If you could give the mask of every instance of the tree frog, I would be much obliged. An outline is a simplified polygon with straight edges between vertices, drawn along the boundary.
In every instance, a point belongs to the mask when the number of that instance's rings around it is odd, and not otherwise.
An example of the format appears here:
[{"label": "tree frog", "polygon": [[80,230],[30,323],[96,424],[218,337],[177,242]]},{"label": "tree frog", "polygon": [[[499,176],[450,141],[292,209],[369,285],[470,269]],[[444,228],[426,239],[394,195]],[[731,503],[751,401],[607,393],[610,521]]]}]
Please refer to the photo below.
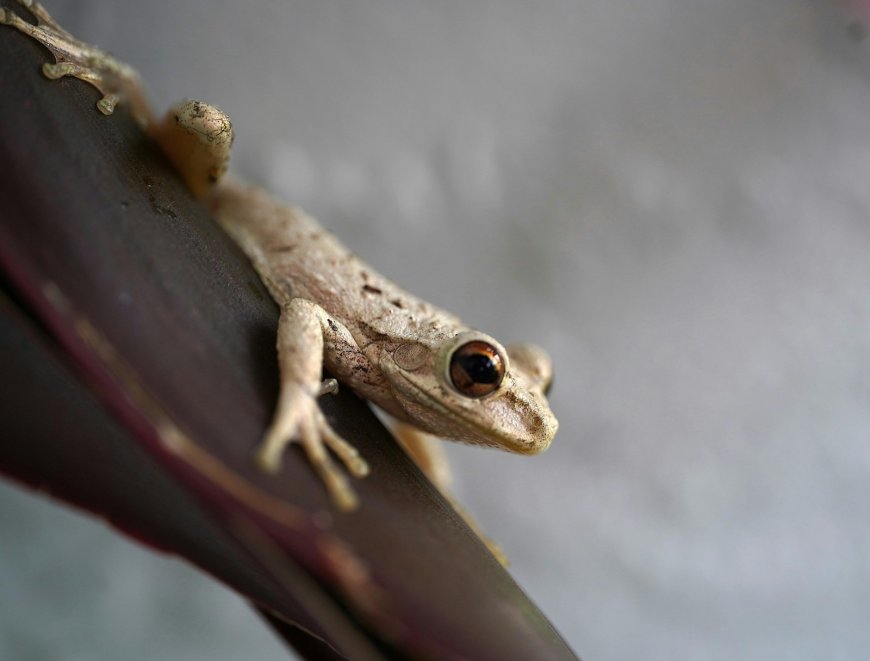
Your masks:
[{"label": "tree frog", "polygon": [[[17,0],[38,21],[34,26],[12,11],[0,9],[0,23],[10,25],[47,47],[57,61],[42,66],[46,77],[75,76],[95,86],[104,95],[96,106],[103,114],[111,114],[117,102],[128,102],[136,118],[163,148],[192,192],[207,204],[220,224],[246,253],[280,309],[277,343],[281,388],[273,420],[256,450],[255,459],[265,471],[278,472],[286,445],[299,442],[339,509],[353,509],[358,501],[344,471],[337,466],[331,455],[338,457],[352,476],[363,477],[369,468],[358,452],[332,429],[318,406],[318,397],[337,388],[336,379],[399,421],[403,445],[439,487],[445,488],[448,474],[429,435],[531,455],[547,449],[559,426],[545,398],[553,370],[546,352],[532,345],[505,346],[450,314],[410,294],[373,270],[303,211],[280,203],[263,190],[223,177],[233,136],[230,119],[216,107],[197,101],[186,101],[172,108],[161,121],[155,120],[146,103],[136,71],[94,47],[78,40],[58,25],[38,2]],[[323,368],[335,377],[322,382]]]}]

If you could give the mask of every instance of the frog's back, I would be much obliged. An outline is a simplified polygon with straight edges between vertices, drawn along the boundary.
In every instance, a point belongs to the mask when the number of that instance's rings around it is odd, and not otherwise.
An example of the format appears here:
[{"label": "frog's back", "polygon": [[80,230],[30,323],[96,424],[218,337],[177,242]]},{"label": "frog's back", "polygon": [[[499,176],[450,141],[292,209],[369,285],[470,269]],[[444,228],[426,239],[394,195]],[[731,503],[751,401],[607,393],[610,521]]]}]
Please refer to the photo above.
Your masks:
[{"label": "frog's back", "polygon": [[417,298],[374,271],[335,237],[300,209],[282,204],[261,189],[231,181],[223,181],[212,196],[213,209],[217,220],[249,257],[275,300],[281,305],[297,297],[314,301],[349,328],[354,335],[362,327],[382,326],[394,329],[405,327],[411,336],[420,332],[420,326],[433,321],[461,327],[461,322],[450,314]]}]

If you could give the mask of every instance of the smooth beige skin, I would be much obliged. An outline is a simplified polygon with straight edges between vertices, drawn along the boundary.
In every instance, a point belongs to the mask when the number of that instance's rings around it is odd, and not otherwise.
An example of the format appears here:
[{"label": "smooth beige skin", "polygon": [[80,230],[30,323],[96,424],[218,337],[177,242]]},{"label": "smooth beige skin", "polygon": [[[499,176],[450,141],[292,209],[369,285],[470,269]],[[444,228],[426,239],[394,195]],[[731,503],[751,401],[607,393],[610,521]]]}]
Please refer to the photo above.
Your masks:
[{"label": "smooth beige skin", "polygon": [[[274,419],[256,455],[265,470],[278,471],[283,450],[289,442],[299,441],[340,508],[351,509],[358,501],[343,472],[332,463],[328,447],[356,477],[365,475],[369,468],[356,451],[330,428],[315,400],[323,393],[335,390],[333,382],[320,382],[323,367],[343,383],[396,418],[420,430],[452,440],[499,448],[520,454],[536,454],[548,448],[559,426],[544,395],[553,373],[548,355],[530,344],[504,348],[493,338],[469,327],[453,315],[413,296],[371,269],[301,210],[283,205],[262,190],[227,179],[217,183],[225,169],[233,134],[229,118],[215,107],[196,101],[183,102],[157,123],[152,120],[135,72],[92,46],[79,41],[58,26],[38,3],[19,0],[39,21],[35,27],[8,10],[0,10],[0,21],[33,37],[53,53],[58,62],[43,69],[50,79],[71,74],[96,86],[104,95],[97,107],[107,115],[121,99],[131,104],[135,115],[162,146],[194,194],[205,198],[219,222],[249,257],[281,310],[277,342],[282,386]],[[463,395],[454,388],[447,372],[452,350],[470,340],[483,340],[496,348],[507,368],[499,389],[479,399]],[[429,474],[444,473],[438,465]]]}]

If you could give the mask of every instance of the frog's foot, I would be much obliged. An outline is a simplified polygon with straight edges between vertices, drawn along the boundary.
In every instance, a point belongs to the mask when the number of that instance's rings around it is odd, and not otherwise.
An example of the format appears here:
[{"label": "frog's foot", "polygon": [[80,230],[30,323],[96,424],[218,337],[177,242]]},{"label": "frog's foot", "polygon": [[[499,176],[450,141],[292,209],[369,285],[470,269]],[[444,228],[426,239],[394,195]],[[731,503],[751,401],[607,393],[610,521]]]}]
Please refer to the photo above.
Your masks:
[{"label": "frog's foot", "polygon": [[341,459],[350,473],[356,477],[362,477],[368,474],[368,466],[356,449],[339,436],[329,425],[319,407],[315,396],[323,392],[333,392],[336,387],[335,379],[329,379],[322,384],[319,392],[313,395],[307,392],[300,386],[284,385],[274,421],[266,433],[257,451],[256,458],[258,465],[267,472],[277,473],[280,468],[282,454],[286,446],[292,442],[300,442],[309,460],[326,486],[338,508],[346,511],[356,507],[357,499],[345,476],[332,460],[326,449],[329,449]]},{"label": "frog's foot", "polygon": [[151,117],[138,75],[135,70],[92,45],[80,41],[59,25],[39,3],[32,0],[17,0],[19,5],[30,12],[37,21],[35,25],[24,20],[10,9],[0,9],[0,24],[6,24],[29,36],[47,48],[55,58],[55,63],[44,63],[42,70],[46,78],[55,79],[65,76],[73,76],[91,84],[100,91],[102,97],[95,105],[105,115],[112,114],[117,104],[123,100],[129,101],[134,117],[144,126],[150,123]]}]

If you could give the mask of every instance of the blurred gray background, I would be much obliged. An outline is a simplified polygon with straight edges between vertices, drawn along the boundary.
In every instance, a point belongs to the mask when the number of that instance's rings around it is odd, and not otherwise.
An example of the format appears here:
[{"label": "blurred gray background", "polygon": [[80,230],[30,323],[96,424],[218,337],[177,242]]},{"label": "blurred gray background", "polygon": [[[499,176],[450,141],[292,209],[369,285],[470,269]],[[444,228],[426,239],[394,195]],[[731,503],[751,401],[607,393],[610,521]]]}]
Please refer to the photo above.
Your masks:
[{"label": "blurred gray background", "polygon": [[[430,2],[279,2],[95,2],[47,1],[48,8],[78,35],[106,47],[141,70],[157,109],[186,96],[209,100],[229,111],[238,132],[232,170],[305,207],[386,275],[505,341],[534,340],[551,350],[557,370],[552,402],[563,427],[549,452],[534,459],[451,445],[459,498],[512,558],[514,576],[580,654],[589,660],[670,659],[862,659],[870,648],[870,50],[850,12],[834,2],[721,0]],[[142,550],[89,519],[7,486],[0,486],[0,658],[18,659],[89,659],[200,659],[285,658],[281,648],[238,598],[181,563]]]}]

